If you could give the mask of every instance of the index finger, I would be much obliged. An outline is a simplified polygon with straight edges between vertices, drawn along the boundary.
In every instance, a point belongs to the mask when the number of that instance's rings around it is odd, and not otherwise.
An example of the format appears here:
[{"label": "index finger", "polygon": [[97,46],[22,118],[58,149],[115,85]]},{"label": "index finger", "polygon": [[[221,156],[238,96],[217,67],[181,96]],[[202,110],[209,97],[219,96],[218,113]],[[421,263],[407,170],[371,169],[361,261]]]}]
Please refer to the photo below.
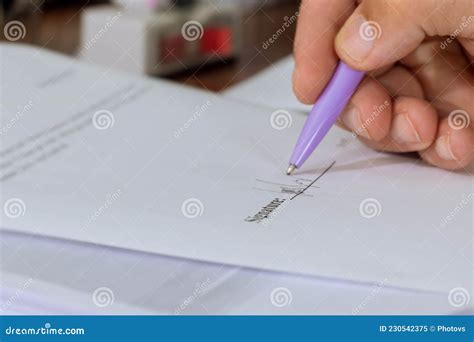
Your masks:
[{"label": "index finger", "polygon": [[303,0],[301,4],[299,17],[294,47],[295,69],[293,76],[293,86],[295,94],[301,102],[308,104],[314,103],[330,79],[337,64],[338,60],[334,46],[335,38],[339,30],[347,19],[355,9],[355,2],[352,0]]}]

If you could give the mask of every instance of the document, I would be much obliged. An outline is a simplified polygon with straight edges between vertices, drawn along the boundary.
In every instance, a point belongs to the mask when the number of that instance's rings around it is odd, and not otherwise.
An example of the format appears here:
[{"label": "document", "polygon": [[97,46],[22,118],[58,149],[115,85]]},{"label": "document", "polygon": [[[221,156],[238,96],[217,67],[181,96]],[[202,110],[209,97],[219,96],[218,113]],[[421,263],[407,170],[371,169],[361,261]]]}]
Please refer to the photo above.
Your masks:
[{"label": "document", "polygon": [[293,55],[282,59],[271,66],[265,69],[247,81],[242,82],[223,92],[224,95],[231,98],[282,109],[298,110],[308,112],[311,110],[312,106],[303,104],[299,102],[293,92],[292,85],[292,77],[294,66],[294,62]]},{"label": "document", "polygon": [[450,305],[446,294],[390,288],[381,282],[371,285],[358,284],[351,282],[330,281],[316,277],[279,273],[211,263],[196,262],[191,260],[105,247],[89,244],[1,231],[1,268],[0,314],[109,314],[152,314],[193,315],[222,314],[245,315],[252,314],[274,315],[321,314],[325,315],[428,314],[457,314],[460,309]]},{"label": "document", "polygon": [[375,284],[382,281],[388,286],[446,292],[458,287],[472,289],[472,179],[468,171],[454,173],[432,168],[413,158],[374,152],[361,144],[350,134],[334,128],[303,168],[290,177],[285,175],[287,161],[305,118],[303,113],[286,109],[276,109],[224,99],[214,94],[164,81],[133,77],[106,69],[79,63],[71,59],[31,48],[1,44],[1,139],[2,229],[225,264]]}]

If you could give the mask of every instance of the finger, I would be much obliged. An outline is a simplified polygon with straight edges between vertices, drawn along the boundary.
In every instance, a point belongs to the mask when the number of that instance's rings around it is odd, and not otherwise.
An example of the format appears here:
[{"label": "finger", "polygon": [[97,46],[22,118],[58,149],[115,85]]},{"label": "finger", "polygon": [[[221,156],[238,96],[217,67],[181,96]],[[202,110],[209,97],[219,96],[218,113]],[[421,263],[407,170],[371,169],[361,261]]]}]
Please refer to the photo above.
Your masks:
[{"label": "finger", "polygon": [[314,103],[330,79],[336,66],[338,59],[334,49],[334,39],[339,29],[355,8],[354,4],[352,0],[340,0],[336,1],[326,0],[304,0],[301,5],[296,34],[294,47],[295,69],[293,76],[293,85],[294,91],[299,100],[304,103],[310,104]]},{"label": "finger", "polygon": [[393,111],[389,134],[383,140],[377,141],[362,139],[367,145],[377,150],[393,152],[411,152],[424,150],[431,146],[435,138],[438,124],[438,118],[435,109],[426,101],[418,98],[410,97],[398,97],[393,104]]},{"label": "finger", "polygon": [[388,65],[378,69],[374,69],[366,74],[372,77],[375,78],[379,77],[383,75],[389,71],[394,67],[394,64],[389,64],[391,65]]},{"label": "finger", "polygon": [[[412,1],[405,0],[395,1],[365,0],[357,8],[341,29],[336,38],[336,51],[343,60],[354,68],[360,70],[372,70],[394,62],[406,56],[415,50],[418,45],[428,36],[439,36],[450,35],[458,29],[463,17],[467,13],[472,13],[473,1],[444,1],[434,0]],[[459,37],[468,37],[473,33],[474,29],[470,28],[459,33]]]},{"label": "finger", "polygon": [[471,65],[471,67],[473,62],[474,64],[474,38],[472,39],[461,39],[463,38],[459,39],[459,40],[463,47],[466,53],[467,58],[468,58]]},{"label": "finger", "polygon": [[[446,169],[453,170],[459,169],[467,166],[474,158],[474,130],[471,124],[468,127],[466,123],[462,126],[452,124],[454,122],[448,118],[444,118],[439,125],[439,129],[436,140],[429,148],[421,152],[420,154],[422,158],[432,165]],[[463,121],[467,123],[469,121]]]},{"label": "finger", "polygon": [[424,92],[422,86],[418,80],[413,74],[412,72],[401,66],[396,66],[388,72],[378,78],[378,81],[388,90],[392,97],[407,96],[419,98],[424,99]]},{"label": "finger", "polygon": [[426,99],[430,101],[435,107],[440,115],[445,116],[457,109],[463,109],[467,110],[473,106],[473,94],[474,80],[467,60],[461,47],[457,42],[453,42],[441,49],[444,43],[439,39],[433,39],[422,44],[411,54],[402,60],[403,64],[411,68],[416,75],[423,87]]},{"label": "finger", "polygon": [[390,128],[391,114],[391,97],[385,88],[372,78],[366,78],[351,99],[347,107],[341,115],[338,122],[344,127],[351,131],[355,134],[364,138],[377,141],[385,137],[388,133]]},{"label": "finger", "polygon": [[403,60],[404,64],[415,70],[417,77],[423,85],[426,97],[435,107],[439,115],[444,116],[439,125],[436,139],[430,147],[420,153],[423,159],[433,165],[447,169],[457,169],[466,166],[473,158],[472,154],[474,149],[472,123],[474,116],[474,103],[473,99],[474,91],[474,78],[469,67],[469,61],[461,47],[456,41],[448,42],[434,39],[424,43],[413,53]]}]

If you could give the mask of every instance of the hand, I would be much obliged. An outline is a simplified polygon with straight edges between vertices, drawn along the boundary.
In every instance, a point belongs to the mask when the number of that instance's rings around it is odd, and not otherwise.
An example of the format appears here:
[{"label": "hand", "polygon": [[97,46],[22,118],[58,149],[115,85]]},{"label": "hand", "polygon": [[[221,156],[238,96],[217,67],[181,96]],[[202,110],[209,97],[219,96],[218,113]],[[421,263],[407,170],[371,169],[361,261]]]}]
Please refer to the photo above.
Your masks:
[{"label": "hand", "polygon": [[302,0],[295,44],[295,69],[293,77],[294,90],[300,101],[309,104],[314,103],[330,79],[339,58],[355,69],[367,71],[368,75],[361,85],[340,117],[338,125],[354,132],[364,143],[378,150],[397,152],[418,152],[427,163],[446,169],[457,169],[467,166],[474,158],[474,0],[361,0]]}]

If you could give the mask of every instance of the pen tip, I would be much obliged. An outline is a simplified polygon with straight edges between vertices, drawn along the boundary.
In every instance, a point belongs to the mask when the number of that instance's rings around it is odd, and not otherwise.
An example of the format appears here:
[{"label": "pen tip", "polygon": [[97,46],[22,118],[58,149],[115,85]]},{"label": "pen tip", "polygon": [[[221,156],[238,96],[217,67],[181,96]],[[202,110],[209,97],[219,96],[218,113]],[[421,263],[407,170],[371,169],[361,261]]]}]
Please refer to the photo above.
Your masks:
[{"label": "pen tip", "polygon": [[287,170],[286,174],[289,175],[290,175],[295,171],[296,167],[294,164],[290,164]]}]

